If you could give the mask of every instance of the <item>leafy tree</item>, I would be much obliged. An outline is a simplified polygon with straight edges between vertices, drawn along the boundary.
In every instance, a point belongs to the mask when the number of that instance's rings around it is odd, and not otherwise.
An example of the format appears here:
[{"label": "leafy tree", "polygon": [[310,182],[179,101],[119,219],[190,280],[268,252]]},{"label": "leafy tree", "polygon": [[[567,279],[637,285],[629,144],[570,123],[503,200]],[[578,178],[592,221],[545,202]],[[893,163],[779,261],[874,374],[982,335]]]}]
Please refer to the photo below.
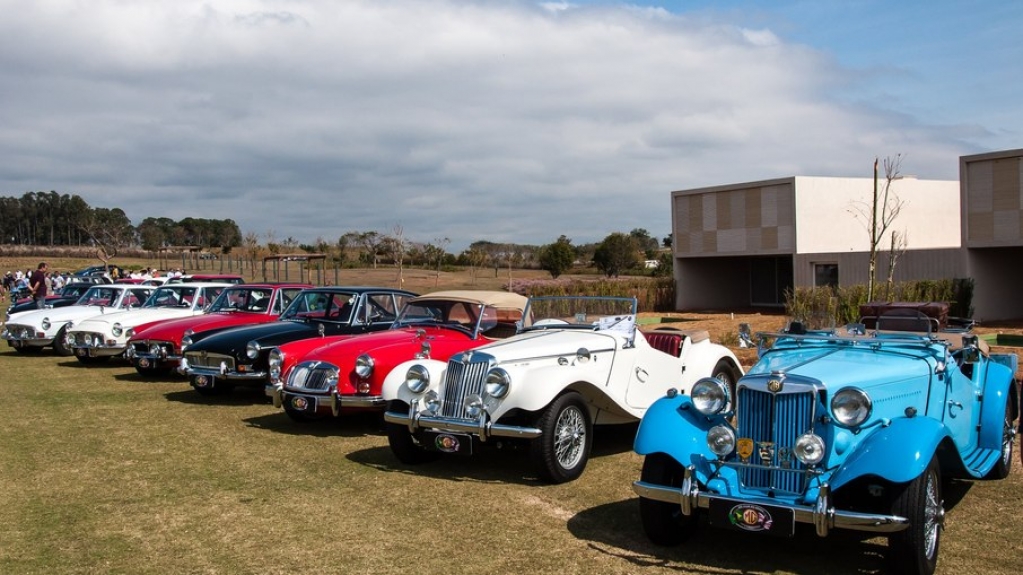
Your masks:
[{"label": "leafy tree", "polygon": [[124,212],[120,209],[94,208],[87,213],[80,224],[83,232],[89,239],[91,244],[97,249],[97,257],[106,265],[117,255],[122,248],[131,244],[135,235],[135,229]]},{"label": "leafy tree", "polygon": [[548,271],[551,275],[555,279],[570,269],[575,259],[575,251],[571,244],[571,240],[562,234],[554,243],[542,246],[539,250],[538,259],[541,269]]},{"label": "leafy tree", "polygon": [[629,235],[635,240],[638,249],[644,252],[647,259],[654,259],[658,247],[658,243],[656,238],[651,237],[648,231],[642,228],[637,228],[632,230]]},{"label": "leafy tree", "polygon": [[622,271],[635,267],[638,262],[638,248],[635,237],[618,232],[615,232],[607,236],[597,248],[594,254],[594,262],[599,270],[603,272],[606,277],[618,277]]}]

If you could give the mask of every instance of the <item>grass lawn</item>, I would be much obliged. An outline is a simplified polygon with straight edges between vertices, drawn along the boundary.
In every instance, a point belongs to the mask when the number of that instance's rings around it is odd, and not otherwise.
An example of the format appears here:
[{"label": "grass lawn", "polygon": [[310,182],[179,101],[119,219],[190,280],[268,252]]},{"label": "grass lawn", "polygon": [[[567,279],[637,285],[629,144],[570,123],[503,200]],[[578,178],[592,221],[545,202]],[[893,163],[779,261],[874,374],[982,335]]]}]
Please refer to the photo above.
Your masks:
[{"label": "grass lawn", "polygon": [[[580,481],[552,487],[534,480],[525,452],[487,451],[468,459],[448,459],[411,469],[391,457],[377,417],[297,424],[275,409],[258,393],[237,392],[227,398],[202,399],[182,379],[144,380],[124,363],[85,367],[49,352],[20,355],[5,347],[0,352],[0,441],[0,574],[104,573],[152,574],[377,573],[554,573],[880,573],[885,542],[840,533],[823,540],[804,529],[793,539],[765,539],[706,529],[686,546],[675,549],[654,548],[643,536],[630,483],[638,477],[642,459],[630,451],[633,428],[597,430],[595,455]],[[1022,572],[1023,478],[1016,455],[1014,474],[1004,482],[955,483],[944,498],[958,502],[948,515],[939,572],[961,575]]]}]

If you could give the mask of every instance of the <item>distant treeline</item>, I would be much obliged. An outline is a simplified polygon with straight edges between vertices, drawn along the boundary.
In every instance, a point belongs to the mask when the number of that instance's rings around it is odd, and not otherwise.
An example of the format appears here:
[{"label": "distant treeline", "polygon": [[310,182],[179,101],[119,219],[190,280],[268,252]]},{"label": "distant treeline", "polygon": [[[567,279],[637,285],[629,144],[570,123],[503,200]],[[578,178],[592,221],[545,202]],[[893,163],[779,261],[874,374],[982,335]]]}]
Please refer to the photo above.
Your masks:
[{"label": "distant treeline", "polygon": [[[153,251],[169,246],[195,246],[203,248],[217,247],[227,251],[241,244],[242,234],[236,223],[230,219],[185,218],[177,222],[169,218],[147,217],[135,227],[120,208],[94,208],[78,195],[61,194],[51,192],[28,192],[20,197],[0,197],[0,244],[44,246],[90,246],[100,243],[116,243],[123,247],[136,246]],[[111,241],[111,233],[118,236]]]}]

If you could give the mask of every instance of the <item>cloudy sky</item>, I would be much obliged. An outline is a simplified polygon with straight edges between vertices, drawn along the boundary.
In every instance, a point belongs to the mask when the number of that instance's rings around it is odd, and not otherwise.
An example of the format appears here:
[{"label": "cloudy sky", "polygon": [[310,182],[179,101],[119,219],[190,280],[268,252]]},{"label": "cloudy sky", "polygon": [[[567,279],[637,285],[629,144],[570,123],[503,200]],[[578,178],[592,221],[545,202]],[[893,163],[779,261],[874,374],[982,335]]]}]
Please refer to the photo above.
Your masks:
[{"label": "cloudy sky", "polygon": [[313,242],[318,236],[332,241],[348,230],[391,232],[399,225],[408,239],[427,242],[446,237],[455,252],[478,240],[544,244],[564,233],[576,243],[598,241],[611,232],[644,228],[657,238],[670,232],[669,194],[672,190],[798,175],[870,177],[873,158],[903,154],[902,172],[927,179],[957,179],[960,155],[1023,147],[1021,128],[1023,3],[970,0],[890,1],[880,0],[701,0],[666,2],[556,2],[441,0],[0,0],[0,196],[17,196],[32,190],[78,194],[94,207],[122,207],[136,225],[147,216],[233,218],[245,232]]}]

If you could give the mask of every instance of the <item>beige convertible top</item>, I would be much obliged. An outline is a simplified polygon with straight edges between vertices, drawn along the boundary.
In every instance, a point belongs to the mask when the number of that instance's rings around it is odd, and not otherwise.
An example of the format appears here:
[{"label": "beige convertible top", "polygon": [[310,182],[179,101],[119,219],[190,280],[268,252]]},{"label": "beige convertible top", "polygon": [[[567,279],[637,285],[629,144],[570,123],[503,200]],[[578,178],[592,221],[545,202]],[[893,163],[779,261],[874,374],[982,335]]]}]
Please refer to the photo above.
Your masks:
[{"label": "beige convertible top", "polygon": [[497,309],[510,309],[523,311],[529,298],[511,292],[479,290],[449,290],[429,293],[421,295],[411,300],[412,303],[428,300],[445,299],[492,306]]}]

